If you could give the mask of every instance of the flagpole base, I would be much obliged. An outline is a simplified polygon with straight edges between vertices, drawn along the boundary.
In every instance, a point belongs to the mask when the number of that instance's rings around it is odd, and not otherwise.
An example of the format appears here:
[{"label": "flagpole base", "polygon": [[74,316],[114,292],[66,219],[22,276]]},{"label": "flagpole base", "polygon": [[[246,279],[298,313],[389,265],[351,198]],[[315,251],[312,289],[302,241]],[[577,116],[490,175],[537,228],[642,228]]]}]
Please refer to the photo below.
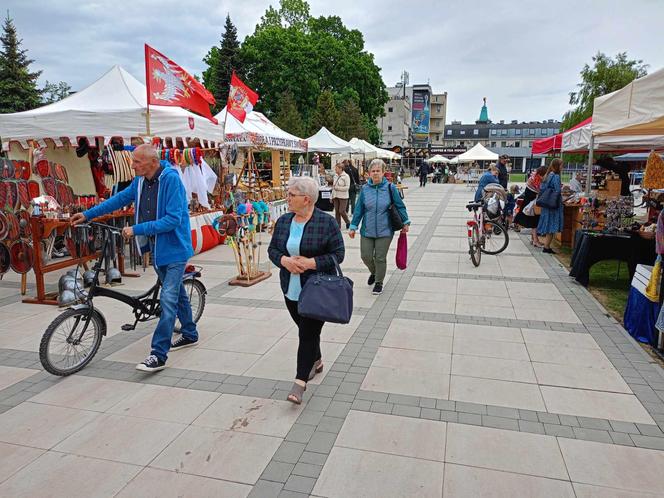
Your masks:
[{"label": "flagpole base", "polygon": [[239,275],[230,281],[229,285],[233,286],[248,287],[252,286],[258,283],[267,279],[271,276],[271,272],[258,272],[255,276],[248,278],[244,276]]}]

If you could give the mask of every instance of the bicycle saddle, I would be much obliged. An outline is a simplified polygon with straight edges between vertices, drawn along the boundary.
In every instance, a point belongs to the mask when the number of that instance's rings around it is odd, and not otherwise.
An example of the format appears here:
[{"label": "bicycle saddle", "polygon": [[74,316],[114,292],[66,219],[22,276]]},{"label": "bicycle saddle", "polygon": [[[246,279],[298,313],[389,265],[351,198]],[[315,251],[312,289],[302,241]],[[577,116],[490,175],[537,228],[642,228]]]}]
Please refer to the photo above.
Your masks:
[{"label": "bicycle saddle", "polygon": [[466,207],[469,211],[473,210],[477,210],[479,208],[483,206],[484,202],[482,201],[478,201],[476,202],[471,202],[466,205]]}]

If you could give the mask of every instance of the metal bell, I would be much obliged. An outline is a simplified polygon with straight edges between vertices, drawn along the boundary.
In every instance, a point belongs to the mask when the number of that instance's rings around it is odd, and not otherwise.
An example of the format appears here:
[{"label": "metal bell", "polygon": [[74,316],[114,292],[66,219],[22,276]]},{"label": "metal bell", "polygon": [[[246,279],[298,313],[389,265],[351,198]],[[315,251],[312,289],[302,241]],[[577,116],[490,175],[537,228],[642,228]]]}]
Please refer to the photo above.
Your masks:
[{"label": "metal bell", "polygon": [[83,273],[83,279],[84,287],[87,287],[86,288],[91,286],[93,282],[95,273],[93,270],[88,270]]},{"label": "metal bell", "polygon": [[107,271],[106,276],[106,282],[107,284],[116,283],[121,283],[122,281],[122,276],[120,272],[117,268],[113,267]]},{"label": "metal bell", "polygon": [[70,290],[64,290],[59,294],[58,299],[58,305],[62,307],[68,306],[74,304],[77,300],[76,294]]}]

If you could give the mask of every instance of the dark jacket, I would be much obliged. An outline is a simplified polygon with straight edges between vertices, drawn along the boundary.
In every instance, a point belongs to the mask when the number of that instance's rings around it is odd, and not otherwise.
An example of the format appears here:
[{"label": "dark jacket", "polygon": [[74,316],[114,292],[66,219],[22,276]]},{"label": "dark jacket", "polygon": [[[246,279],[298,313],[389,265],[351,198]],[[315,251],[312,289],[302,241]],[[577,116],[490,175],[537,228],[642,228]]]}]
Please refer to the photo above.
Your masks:
[{"label": "dark jacket", "polygon": [[507,169],[508,168],[499,161],[496,165],[497,168],[499,172],[498,177],[498,182],[501,186],[507,190],[507,188],[509,176]]},{"label": "dark jacket", "polygon": [[[300,275],[302,289],[309,277],[317,272],[332,274],[336,272],[332,256],[336,257],[337,263],[341,264],[345,256],[345,247],[340,229],[334,218],[315,207],[312,218],[306,223],[300,245],[300,255],[309,258],[315,258],[317,270],[309,270]],[[290,256],[286,247],[290,232],[291,224],[295,213],[288,213],[281,216],[276,222],[271,241],[268,248],[268,255],[273,264],[280,268],[280,282],[283,293],[287,293],[291,274],[281,263],[282,255]]]},{"label": "dark jacket", "polygon": [[351,180],[350,191],[356,193],[359,188],[360,184],[359,171],[355,166],[351,165],[347,165],[344,170],[349,176]]}]

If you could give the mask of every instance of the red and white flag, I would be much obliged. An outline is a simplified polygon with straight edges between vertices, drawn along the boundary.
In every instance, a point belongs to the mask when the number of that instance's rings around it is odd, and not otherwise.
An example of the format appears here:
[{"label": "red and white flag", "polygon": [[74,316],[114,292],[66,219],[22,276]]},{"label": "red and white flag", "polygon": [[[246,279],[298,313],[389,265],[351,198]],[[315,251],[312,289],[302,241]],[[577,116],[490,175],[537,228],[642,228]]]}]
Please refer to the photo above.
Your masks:
[{"label": "red and white flag", "polygon": [[216,103],[213,95],[199,82],[177,64],[145,43],[146,86],[149,105],[174,106],[181,107],[207,118],[217,125],[217,121],[212,115],[210,107]]},{"label": "red and white flag", "polygon": [[242,123],[245,121],[246,115],[252,112],[254,106],[259,99],[259,95],[242,82],[236,75],[233,71],[229,94],[227,102],[227,111]]}]

